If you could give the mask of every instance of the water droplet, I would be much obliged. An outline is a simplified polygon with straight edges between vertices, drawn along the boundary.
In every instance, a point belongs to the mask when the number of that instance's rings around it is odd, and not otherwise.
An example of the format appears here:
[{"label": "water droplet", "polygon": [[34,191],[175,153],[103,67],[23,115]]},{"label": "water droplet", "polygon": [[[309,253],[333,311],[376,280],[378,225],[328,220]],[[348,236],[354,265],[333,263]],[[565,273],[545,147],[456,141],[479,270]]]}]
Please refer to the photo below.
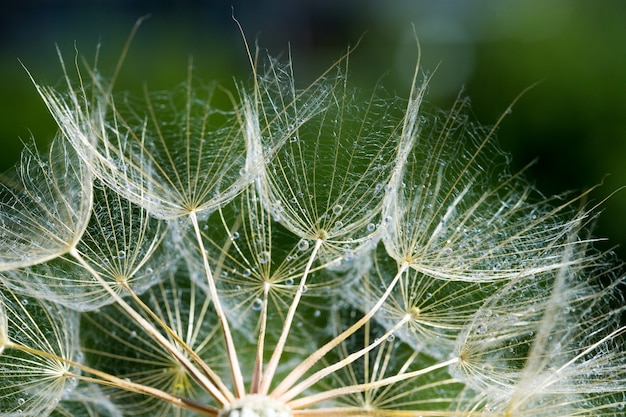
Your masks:
[{"label": "water droplet", "polygon": [[476,331],[477,334],[484,334],[486,333],[488,328],[486,324],[482,323],[478,325]]},{"label": "water droplet", "polygon": [[255,311],[259,311],[262,309],[263,305],[263,301],[261,298],[257,298],[253,301],[252,308]]},{"label": "water droplet", "polygon": [[251,270],[247,268],[245,269],[244,269],[242,273],[244,277],[249,277],[251,274]]},{"label": "water droplet", "polygon": [[316,318],[321,316],[321,311],[319,310],[315,310],[313,316],[316,317]]},{"label": "water droplet", "polygon": [[369,223],[367,226],[367,230],[370,232],[372,232],[376,229],[376,225],[373,223]]},{"label": "water droplet", "polygon": [[299,291],[302,293],[306,293],[308,290],[308,289],[306,285],[302,285],[299,287]]},{"label": "water droplet", "polygon": [[395,340],[395,336],[396,335],[392,334],[388,336],[386,340],[388,341],[386,342],[393,342]]},{"label": "water droplet", "polygon": [[152,275],[153,273],[153,269],[149,267],[145,270],[145,273],[148,275]]},{"label": "water droplet", "polygon": [[444,248],[442,252],[445,255],[449,255],[453,253],[453,250],[452,249],[448,247],[449,248]]},{"label": "water droplet", "polygon": [[24,306],[28,305],[29,301],[26,299],[22,299],[21,302],[22,305]]},{"label": "water droplet", "polygon": [[40,203],[42,201],[41,197],[37,195],[37,197],[36,195],[33,199],[35,203]]},{"label": "water droplet", "polygon": [[25,399],[23,398],[18,398],[17,402],[19,406],[20,405],[23,405],[25,403]]},{"label": "water droplet", "polygon": [[266,251],[265,251],[258,253],[259,262],[263,264],[268,263],[270,260],[270,253]]},{"label": "water droplet", "polygon": [[232,233],[231,238],[233,240],[235,240],[239,238],[240,236],[240,234],[236,231]]},{"label": "water droplet", "polygon": [[298,139],[297,136],[293,136],[290,138],[290,142],[292,143],[297,142]]},{"label": "water droplet", "polygon": [[341,205],[335,205],[332,210],[333,212],[333,214],[338,215],[342,212],[343,208]]},{"label": "water droplet", "polygon": [[309,244],[308,240],[304,239],[303,239],[299,241],[298,245],[298,249],[301,251],[305,251],[309,249]]},{"label": "water droplet", "polygon": [[120,259],[124,259],[126,255],[126,254],[124,250],[120,250],[118,253],[118,258]]},{"label": "water droplet", "polygon": [[290,286],[294,284],[294,279],[292,278],[287,278],[285,281],[285,285]]},{"label": "water droplet", "polygon": [[432,293],[429,292],[425,294],[425,297],[428,299],[432,298]]}]

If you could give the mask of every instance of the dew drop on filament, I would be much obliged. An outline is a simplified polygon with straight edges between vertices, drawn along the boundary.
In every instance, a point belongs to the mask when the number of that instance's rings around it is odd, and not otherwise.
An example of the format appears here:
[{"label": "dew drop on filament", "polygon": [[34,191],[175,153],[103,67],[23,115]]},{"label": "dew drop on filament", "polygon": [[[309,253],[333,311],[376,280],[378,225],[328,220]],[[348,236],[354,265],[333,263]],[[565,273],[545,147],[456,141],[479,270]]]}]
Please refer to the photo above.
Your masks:
[{"label": "dew drop on filament", "polygon": [[299,241],[298,245],[298,249],[301,251],[305,251],[309,249],[309,243],[307,240],[303,239]]},{"label": "dew drop on filament", "polygon": [[261,298],[257,298],[253,301],[252,308],[255,311],[259,311],[262,309],[263,305],[263,301]]},{"label": "dew drop on filament", "polygon": [[269,252],[265,251],[258,253],[259,262],[263,264],[265,264],[269,262],[270,260],[270,256]]}]

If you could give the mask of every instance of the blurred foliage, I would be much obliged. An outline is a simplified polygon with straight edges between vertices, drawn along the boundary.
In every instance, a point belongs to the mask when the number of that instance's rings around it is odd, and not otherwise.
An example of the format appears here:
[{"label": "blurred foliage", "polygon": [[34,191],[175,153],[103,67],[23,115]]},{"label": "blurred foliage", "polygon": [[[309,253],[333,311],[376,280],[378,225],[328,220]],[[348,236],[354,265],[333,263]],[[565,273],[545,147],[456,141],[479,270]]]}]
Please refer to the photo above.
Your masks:
[{"label": "blurred foliage", "polygon": [[[292,56],[297,78],[305,84],[326,68],[348,48],[362,41],[350,61],[352,82],[368,86],[380,80],[390,94],[407,97],[417,52],[412,23],[421,45],[423,69],[435,71],[428,101],[447,108],[462,88],[471,97],[476,118],[484,124],[494,123],[510,102],[527,86],[540,81],[516,106],[500,128],[499,142],[512,156],[513,167],[520,169],[537,157],[527,175],[546,195],[603,184],[592,196],[597,203],[626,182],[626,1],[464,0],[358,0],[168,1],[108,0],[64,1],[25,0],[6,6],[0,18],[0,144],[0,170],[4,171],[17,160],[22,143],[32,135],[41,145],[52,138],[56,128],[18,59],[40,83],[59,85],[62,72],[54,45],[59,45],[70,71],[78,49],[80,56],[93,63],[99,43],[98,66],[105,76],[111,74],[132,26],[139,16],[152,15],[141,27],[131,47],[118,82],[118,90],[142,91],[146,84],[151,90],[170,88],[185,80],[190,56],[197,76],[232,86],[233,78],[250,80],[250,70],[240,32],[231,17],[231,5],[253,49],[255,41],[272,55]],[[620,191],[601,206],[604,211],[595,234],[611,239],[604,247],[626,243],[626,191]],[[626,259],[626,247],[617,250]]]}]

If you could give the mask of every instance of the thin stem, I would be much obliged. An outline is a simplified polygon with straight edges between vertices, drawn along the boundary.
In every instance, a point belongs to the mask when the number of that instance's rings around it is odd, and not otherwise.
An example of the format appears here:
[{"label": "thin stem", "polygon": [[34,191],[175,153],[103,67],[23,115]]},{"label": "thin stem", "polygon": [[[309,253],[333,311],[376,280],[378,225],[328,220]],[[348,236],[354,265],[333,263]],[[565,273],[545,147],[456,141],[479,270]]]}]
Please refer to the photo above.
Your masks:
[{"label": "thin stem", "polygon": [[388,331],[381,337],[374,341],[374,343],[369,344],[362,349],[349,355],[342,360],[320,370],[292,388],[277,399],[283,402],[287,402],[299,394],[325,377],[342,368],[352,363],[362,357],[385,341],[412,318],[409,314],[402,318],[395,326]]},{"label": "thin stem", "polygon": [[98,281],[124,311],[160,345],[175,358],[196,381],[219,403],[223,405],[229,402],[222,392],[196,367],[168,340],[150,323],[126,302],[122,298],[119,294],[112,289],[108,282],[103,279],[98,272],[93,269],[76,249],[72,248],[68,253],[72,256]]},{"label": "thin stem", "polygon": [[327,417],[331,416],[336,417],[425,417],[470,417],[474,416],[487,417],[503,417],[503,413],[490,413],[483,411],[478,412],[466,411],[444,411],[422,410],[403,410],[375,409],[365,410],[359,407],[329,407],[327,408],[320,408],[301,410],[294,410],[292,413],[294,417]]},{"label": "thin stem", "polygon": [[206,276],[209,287],[209,292],[215,309],[216,315],[220,323],[226,346],[227,353],[236,394],[239,399],[245,396],[245,390],[243,377],[239,363],[233,339],[226,316],[221,305],[217,292],[215,281],[209,264],[207,255],[198,222],[197,217],[195,212],[191,212],[189,215],[194,229],[203,261]]},{"label": "thin stem", "polygon": [[519,393],[515,393],[511,402],[511,407],[521,403],[534,395],[540,390],[547,391],[547,387],[556,382],[561,378],[566,369],[574,364],[574,363],[587,355],[607,341],[614,340],[621,335],[626,333],[626,326],[624,326],[615,330],[603,338],[577,354],[568,361],[550,373],[549,377],[540,383],[542,384],[537,384],[529,391],[524,394],[523,398],[519,399]]},{"label": "thin stem", "polygon": [[104,372],[59,356],[51,353],[28,347],[24,345],[8,342],[5,347],[9,349],[13,349],[28,353],[40,357],[62,362],[94,376],[98,378],[88,377],[84,375],[67,372],[62,376],[66,377],[79,379],[88,382],[96,383],[100,385],[104,385],[127,391],[147,395],[169,403],[175,406],[183,408],[209,416],[216,416],[218,412],[217,408],[201,404],[187,398],[174,395],[158,389],[133,382],[127,379],[123,379]]},{"label": "thin stem", "polygon": [[165,330],[168,335],[173,338],[175,342],[179,344],[190,357],[197,365],[200,369],[223,394],[231,402],[234,398],[233,394],[230,391],[224,384],[220,377],[207,365],[187,343],[182,340],[178,334],[170,327],[153,311],[142,301],[133,290],[127,287],[125,288],[136,303]]},{"label": "thin stem", "polygon": [[266,372],[263,376],[260,393],[267,395],[271,383],[278,366],[279,361],[283,352],[292,322],[295,316],[296,310],[302,295],[304,292],[307,279],[314,260],[324,241],[321,239],[317,239],[300,281],[299,288],[294,297],[284,321],[282,332],[267,367]]},{"label": "thin stem", "polygon": [[388,297],[402,275],[409,268],[409,262],[404,262],[400,267],[396,275],[389,285],[386,290],[373,307],[358,321],[350,327],[313,353],[307,357],[308,358],[290,372],[281,382],[271,394],[272,397],[276,398],[281,396],[291,387],[310,369],[323,357],[331,350],[337,346],[350,336],[356,332],[368,322],[380,308]]},{"label": "thin stem", "polygon": [[446,361],[418,370],[381,379],[377,381],[347,386],[303,397],[286,404],[292,409],[298,409],[311,406],[318,403],[349,394],[366,392],[370,390],[389,385],[409,379],[417,377],[447,366],[457,363],[459,360],[458,356]]},{"label": "thin stem", "polygon": [[260,327],[257,347],[257,351],[250,392],[254,394],[258,393],[260,388],[263,369],[263,359],[264,343],[267,325],[268,296],[270,285],[266,282],[264,286],[264,290],[263,305],[260,320]]}]

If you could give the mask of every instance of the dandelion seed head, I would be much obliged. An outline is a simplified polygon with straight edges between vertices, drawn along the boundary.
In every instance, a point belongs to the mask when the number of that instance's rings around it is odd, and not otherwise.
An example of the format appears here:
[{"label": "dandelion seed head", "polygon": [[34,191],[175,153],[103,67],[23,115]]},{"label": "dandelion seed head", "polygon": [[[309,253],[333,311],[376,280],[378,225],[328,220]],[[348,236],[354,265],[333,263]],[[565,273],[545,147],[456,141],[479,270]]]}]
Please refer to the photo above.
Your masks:
[{"label": "dandelion seed head", "polygon": [[626,399],[624,297],[619,295],[625,278],[611,257],[594,249],[587,230],[593,213],[576,207],[581,198],[545,198],[518,173],[507,172],[508,157],[495,145],[494,128],[484,128],[469,119],[466,98],[459,98],[449,111],[430,110],[423,103],[429,80],[417,68],[408,99],[391,98],[377,87],[368,93],[349,87],[347,72],[349,53],[308,87],[299,87],[293,66],[251,56],[252,86],[237,84],[235,93],[198,82],[189,70],[187,82],[169,92],[144,91],[143,97],[119,92],[94,69],[81,66],[65,92],[35,85],[61,129],[47,157],[28,149],[11,179],[0,187],[0,231],[0,409],[32,415],[209,415],[223,417],[290,417],[294,415],[428,415],[475,416],[621,415]]}]

